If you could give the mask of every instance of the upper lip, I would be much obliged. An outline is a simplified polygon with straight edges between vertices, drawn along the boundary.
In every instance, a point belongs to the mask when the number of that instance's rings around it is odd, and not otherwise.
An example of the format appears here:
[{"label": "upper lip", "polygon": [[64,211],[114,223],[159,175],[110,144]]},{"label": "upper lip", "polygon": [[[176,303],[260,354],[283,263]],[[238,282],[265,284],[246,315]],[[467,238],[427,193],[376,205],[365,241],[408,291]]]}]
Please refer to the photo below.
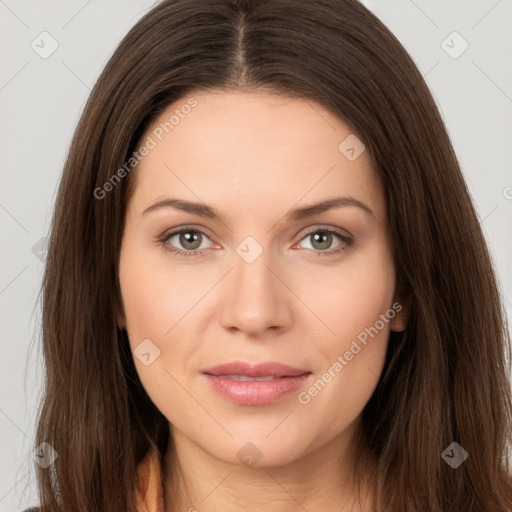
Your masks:
[{"label": "upper lip", "polygon": [[223,364],[202,370],[202,373],[219,376],[220,375],[238,375],[250,377],[262,377],[272,375],[276,377],[296,376],[308,373],[311,373],[309,371],[274,362],[267,362],[255,365],[248,364],[242,361],[236,361]]}]

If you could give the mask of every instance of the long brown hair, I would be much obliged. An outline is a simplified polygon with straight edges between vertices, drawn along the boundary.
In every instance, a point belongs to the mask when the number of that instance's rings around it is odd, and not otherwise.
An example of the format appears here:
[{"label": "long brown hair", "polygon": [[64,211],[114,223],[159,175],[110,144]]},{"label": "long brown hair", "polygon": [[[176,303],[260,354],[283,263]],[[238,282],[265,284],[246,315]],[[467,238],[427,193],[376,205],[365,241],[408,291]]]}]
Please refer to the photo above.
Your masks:
[{"label": "long brown hair", "polygon": [[[137,375],[125,330],[117,327],[116,317],[122,306],[118,276],[118,265],[126,208],[136,170],[127,165],[151,122],[171,103],[198,90],[252,90],[259,88],[280,94],[315,100],[329,109],[352,128],[365,145],[385,189],[397,277],[410,303],[409,326],[403,334],[391,332],[385,366],[376,390],[365,408],[362,442],[373,458],[358,457],[357,475],[371,475],[379,511],[507,511],[512,505],[512,482],[510,464],[512,401],[506,366],[512,351],[497,280],[476,212],[440,114],[422,75],[395,36],[369,11],[355,0],[166,0],[158,4],[132,28],[115,51],[93,89],[72,141],[56,199],[43,283],[42,339],[45,369],[45,388],[38,419],[35,446],[47,441],[59,456],[46,470],[35,465],[43,511],[105,512],[134,510],[136,466],[152,446],[163,453],[172,448],[168,422],[147,396]],[[440,455],[455,441],[468,453],[468,458],[455,470]]]}]

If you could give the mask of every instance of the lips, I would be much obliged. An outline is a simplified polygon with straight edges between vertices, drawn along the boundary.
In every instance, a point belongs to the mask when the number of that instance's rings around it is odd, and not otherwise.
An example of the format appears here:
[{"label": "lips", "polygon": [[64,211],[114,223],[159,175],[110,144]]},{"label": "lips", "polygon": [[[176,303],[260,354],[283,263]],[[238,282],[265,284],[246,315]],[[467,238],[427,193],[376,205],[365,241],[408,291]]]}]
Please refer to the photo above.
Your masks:
[{"label": "lips", "polygon": [[253,365],[238,361],[232,363],[228,363],[203,370],[202,373],[213,390],[226,399],[239,405],[250,406],[259,406],[268,405],[284,396],[289,394],[303,386],[312,374],[310,371],[301,369],[278,363],[265,363]]},{"label": "lips", "polygon": [[279,378],[284,377],[293,377],[309,373],[311,373],[307,370],[298,368],[274,362],[270,362],[253,365],[240,361],[230,362],[203,370],[202,373],[217,376],[233,377],[238,376],[261,380],[265,377]]}]

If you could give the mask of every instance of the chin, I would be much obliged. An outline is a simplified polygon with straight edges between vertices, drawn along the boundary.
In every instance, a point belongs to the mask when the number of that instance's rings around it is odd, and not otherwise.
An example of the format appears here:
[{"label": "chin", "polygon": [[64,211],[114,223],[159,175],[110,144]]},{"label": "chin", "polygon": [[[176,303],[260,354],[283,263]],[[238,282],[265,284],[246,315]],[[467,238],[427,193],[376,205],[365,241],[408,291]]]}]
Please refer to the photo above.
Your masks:
[{"label": "chin", "polygon": [[297,445],[297,441],[294,437],[288,436],[280,436],[276,435],[275,439],[255,438],[247,435],[242,438],[235,438],[228,441],[211,446],[203,446],[212,456],[229,464],[250,468],[259,468],[283,466],[291,463],[300,458],[302,452]]}]

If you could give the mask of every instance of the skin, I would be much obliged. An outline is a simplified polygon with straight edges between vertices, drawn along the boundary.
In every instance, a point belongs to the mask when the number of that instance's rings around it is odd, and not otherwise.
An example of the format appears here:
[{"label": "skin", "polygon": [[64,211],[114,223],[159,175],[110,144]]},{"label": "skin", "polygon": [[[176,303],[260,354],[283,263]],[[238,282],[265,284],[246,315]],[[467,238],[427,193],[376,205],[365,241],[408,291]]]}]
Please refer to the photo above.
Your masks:
[{"label": "skin", "polygon": [[[164,462],[166,512],[195,508],[201,512],[241,510],[266,512],[372,510],[370,493],[366,506],[353,505],[351,488],[355,437],[361,426],[361,412],[374,391],[382,370],[390,330],[404,330],[406,322],[405,307],[379,331],[309,403],[301,404],[296,391],[267,406],[250,406],[231,403],[210,388],[200,370],[235,359],[253,363],[276,361],[313,372],[300,391],[308,390],[366,328],[371,326],[399,299],[388,229],[385,196],[367,151],[351,162],[337,147],[352,131],[344,122],[313,100],[287,98],[266,92],[218,91],[195,93],[172,104],[149,128],[146,136],[192,96],[199,102],[143,159],[136,170],[134,193],[128,205],[120,259],[120,282],[124,309],[117,322],[127,329],[132,350],[148,337],[161,353],[148,367],[134,357],[139,377],[150,398],[169,421],[181,472],[179,487],[173,483],[177,465],[168,452]],[[335,208],[298,221],[285,221],[287,211],[338,196],[350,196],[370,207],[374,217],[355,205]],[[168,197],[204,203],[221,212],[224,222],[166,207],[142,215],[146,208]],[[176,234],[163,243],[182,251],[204,250],[202,255],[182,256],[166,251],[158,237],[184,226],[205,232],[194,246]],[[264,251],[250,264],[235,250],[250,235]],[[249,468],[236,455],[247,442],[253,443],[262,455],[256,465]],[[336,236],[316,243],[313,235],[323,229],[336,229],[355,240],[350,246]],[[341,245],[347,250],[332,254]]]}]

